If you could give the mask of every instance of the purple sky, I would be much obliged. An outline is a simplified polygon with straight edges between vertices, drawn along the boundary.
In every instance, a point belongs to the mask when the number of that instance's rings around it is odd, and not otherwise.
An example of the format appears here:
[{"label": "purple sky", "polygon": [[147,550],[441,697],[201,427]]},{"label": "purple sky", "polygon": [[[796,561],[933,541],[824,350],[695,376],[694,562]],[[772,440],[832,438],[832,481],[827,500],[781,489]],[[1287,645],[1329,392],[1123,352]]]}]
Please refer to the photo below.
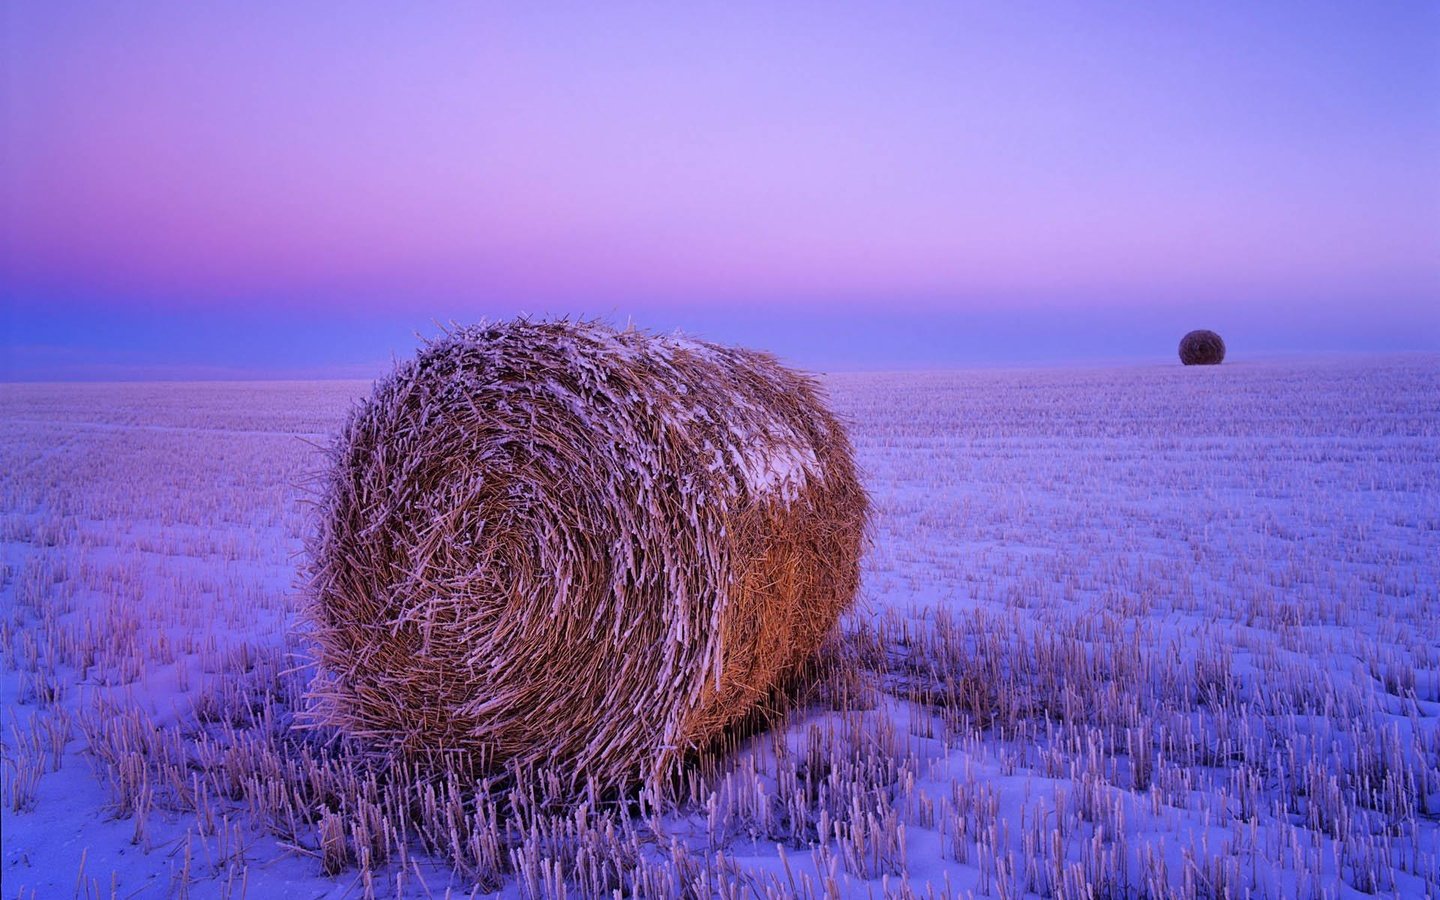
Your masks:
[{"label": "purple sky", "polygon": [[409,352],[435,321],[532,313],[593,315],[772,348],[804,366],[853,368],[1106,358],[1171,359],[1180,334],[1194,326],[1219,329],[1236,353],[1440,348],[1440,3],[1419,2],[744,4],[4,3],[0,25],[2,378],[373,374],[378,361]]}]

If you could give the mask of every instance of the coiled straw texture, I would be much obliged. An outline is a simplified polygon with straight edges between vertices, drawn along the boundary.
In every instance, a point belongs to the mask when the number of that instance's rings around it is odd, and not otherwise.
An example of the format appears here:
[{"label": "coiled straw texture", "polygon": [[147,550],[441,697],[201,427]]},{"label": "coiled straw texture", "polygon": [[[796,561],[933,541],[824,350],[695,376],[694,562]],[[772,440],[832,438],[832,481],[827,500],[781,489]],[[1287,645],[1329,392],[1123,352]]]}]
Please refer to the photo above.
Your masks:
[{"label": "coiled straw texture", "polygon": [[847,437],[809,378],[788,370],[768,354],[582,322],[521,322],[455,329],[397,367],[351,415],[338,440],[312,541],[311,612],[321,672],[315,686],[315,717],[389,752],[462,754],[483,769],[542,768],[577,791],[589,783],[611,788],[661,776],[686,753],[705,746],[750,712],[817,650],[855,596],[867,504]]}]

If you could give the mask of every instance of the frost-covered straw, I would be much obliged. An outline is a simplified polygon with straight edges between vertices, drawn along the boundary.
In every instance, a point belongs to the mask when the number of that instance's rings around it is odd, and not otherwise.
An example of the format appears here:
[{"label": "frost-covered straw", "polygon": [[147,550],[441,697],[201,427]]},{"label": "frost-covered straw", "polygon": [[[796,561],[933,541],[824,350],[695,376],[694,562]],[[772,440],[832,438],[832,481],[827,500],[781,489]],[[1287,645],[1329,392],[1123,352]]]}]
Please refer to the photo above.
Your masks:
[{"label": "frost-covered straw", "polygon": [[316,718],[402,756],[460,754],[485,767],[550,768],[575,792],[590,782],[613,786],[661,776],[683,753],[706,745],[747,714],[815,652],[855,595],[867,505],[846,435],[810,379],[784,367],[768,354],[590,323],[520,321],[455,329],[398,366],[351,415],[337,442],[312,544],[311,612],[322,672],[314,691]]}]

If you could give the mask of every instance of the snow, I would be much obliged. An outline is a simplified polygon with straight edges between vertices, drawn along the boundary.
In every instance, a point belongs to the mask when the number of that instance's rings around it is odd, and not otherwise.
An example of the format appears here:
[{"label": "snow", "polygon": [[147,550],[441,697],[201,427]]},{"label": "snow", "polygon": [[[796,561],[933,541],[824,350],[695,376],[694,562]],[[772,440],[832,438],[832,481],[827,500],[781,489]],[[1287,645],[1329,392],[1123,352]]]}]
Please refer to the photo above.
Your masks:
[{"label": "snow", "polygon": [[733,456],[751,496],[775,495],[787,502],[794,499],[807,478],[815,474],[818,463],[812,448],[798,443],[782,443],[767,447],[750,444],[738,444]]},{"label": "snow", "polygon": [[[1244,363],[828,376],[824,387],[850,431],[876,512],[859,610],[845,627],[869,662],[865,700],[838,711],[820,703],[750,741],[711,778],[706,799],[626,825],[654,872],[692,871],[763,894],[868,896],[908,890],[940,896],[1143,892],[1156,883],[1183,897],[1220,889],[1272,897],[1440,894],[1440,450],[1440,357],[1413,356]],[[351,861],[332,877],[322,870],[316,824],[284,836],[243,785],[223,785],[223,772],[243,770],[249,733],[277,728],[264,701],[300,658],[294,611],[306,475],[323,463],[318,449],[365,383],[0,386],[0,720],[4,895],[199,896],[469,895],[478,883],[421,848],[364,876]],[[739,442],[771,449],[730,460],[752,491],[783,493],[814,471],[801,445],[773,440]],[[544,893],[545,870],[537,863],[477,892]],[[196,791],[151,779],[164,770],[217,781]],[[150,747],[139,768],[114,754],[129,745]]]}]

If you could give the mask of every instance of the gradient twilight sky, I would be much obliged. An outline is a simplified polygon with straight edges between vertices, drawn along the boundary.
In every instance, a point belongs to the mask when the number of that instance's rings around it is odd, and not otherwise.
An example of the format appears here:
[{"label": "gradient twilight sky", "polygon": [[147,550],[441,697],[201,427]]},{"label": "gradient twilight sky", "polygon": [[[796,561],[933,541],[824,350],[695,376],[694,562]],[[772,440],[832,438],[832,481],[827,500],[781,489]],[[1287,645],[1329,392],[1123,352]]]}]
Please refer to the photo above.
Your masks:
[{"label": "gradient twilight sky", "polygon": [[865,368],[1124,358],[1172,361],[1179,335],[1196,326],[1222,331],[1235,357],[1250,353],[1440,349],[1440,4],[1432,2],[1255,2],[649,3],[89,3],[0,1],[0,292],[0,378],[371,375],[442,322],[529,313],[591,315],[770,348],[803,366]]}]

